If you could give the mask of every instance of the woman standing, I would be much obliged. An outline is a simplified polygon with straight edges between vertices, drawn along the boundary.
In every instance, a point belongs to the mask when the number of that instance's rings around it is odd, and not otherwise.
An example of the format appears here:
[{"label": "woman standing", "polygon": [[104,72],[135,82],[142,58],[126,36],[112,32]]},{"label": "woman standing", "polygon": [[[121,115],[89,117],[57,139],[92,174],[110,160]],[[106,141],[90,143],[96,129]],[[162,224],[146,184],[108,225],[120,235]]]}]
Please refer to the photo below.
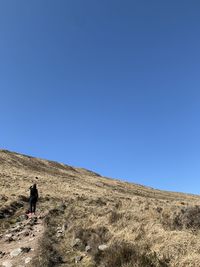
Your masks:
[{"label": "woman standing", "polygon": [[30,201],[29,199],[30,205],[30,212],[32,216],[32,213],[36,214],[35,213],[36,209],[36,205],[38,198],[38,191],[36,185],[37,184],[32,184],[34,185],[30,187]]}]

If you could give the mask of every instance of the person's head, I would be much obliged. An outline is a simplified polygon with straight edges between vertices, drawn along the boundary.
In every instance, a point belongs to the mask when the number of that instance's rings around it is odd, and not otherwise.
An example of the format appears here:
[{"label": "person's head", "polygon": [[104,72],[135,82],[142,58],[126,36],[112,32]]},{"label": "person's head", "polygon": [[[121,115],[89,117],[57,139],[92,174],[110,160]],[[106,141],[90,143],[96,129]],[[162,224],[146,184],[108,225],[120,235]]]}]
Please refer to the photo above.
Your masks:
[{"label": "person's head", "polygon": [[33,189],[36,189],[36,184],[33,184]]}]

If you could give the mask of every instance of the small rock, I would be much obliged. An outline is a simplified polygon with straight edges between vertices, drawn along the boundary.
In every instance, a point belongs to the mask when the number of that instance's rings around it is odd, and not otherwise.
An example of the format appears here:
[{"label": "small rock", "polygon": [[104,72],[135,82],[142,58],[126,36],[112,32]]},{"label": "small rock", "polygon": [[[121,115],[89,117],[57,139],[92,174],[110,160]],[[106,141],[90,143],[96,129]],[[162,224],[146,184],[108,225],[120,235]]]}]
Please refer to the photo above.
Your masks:
[{"label": "small rock", "polygon": [[18,224],[18,225],[14,227],[11,231],[15,233],[16,232],[20,232],[23,228],[23,226],[22,226]]},{"label": "small rock", "polygon": [[98,248],[100,251],[104,251],[109,247],[107,245],[103,244],[101,245],[99,245]]},{"label": "small rock", "polygon": [[37,217],[33,217],[35,218],[31,218],[28,224],[31,226],[34,226],[37,222]]},{"label": "small rock", "polygon": [[7,267],[12,267],[13,265],[11,261],[6,261],[2,263],[2,266]]},{"label": "small rock", "polygon": [[13,241],[13,234],[11,233],[7,234],[6,233],[4,240],[5,242],[9,242]]},{"label": "small rock", "polygon": [[83,258],[83,256],[81,254],[80,256],[76,256],[75,258],[75,262],[76,264],[82,260]]},{"label": "small rock", "polygon": [[62,235],[62,233],[57,233],[56,236],[58,238],[60,238]]},{"label": "small rock", "polygon": [[10,256],[12,257],[19,256],[17,255],[21,254],[22,250],[21,248],[16,248],[18,249],[14,249],[14,250],[10,252]]},{"label": "small rock", "polygon": [[20,215],[17,219],[17,222],[21,222],[28,219],[28,216],[26,214],[22,214],[24,215]]},{"label": "small rock", "polygon": [[92,249],[91,248],[88,244],[85,248],[85,251],[88,252]]},{"label": "small rock", "polygon": [[98,183],[97,181],[96,186],[101,187],[105,186],[104,185],[103,183],[99,182]]},{"label": "small rock", "polygon": [[31,260],[33,258],[27,257],[25,260],[25,264],[28,264]]},{"label": "small rock", "polygon": [[7,234],[6,233],[5,237],[8,238],[12,237],[14,235],[11,233]]}]

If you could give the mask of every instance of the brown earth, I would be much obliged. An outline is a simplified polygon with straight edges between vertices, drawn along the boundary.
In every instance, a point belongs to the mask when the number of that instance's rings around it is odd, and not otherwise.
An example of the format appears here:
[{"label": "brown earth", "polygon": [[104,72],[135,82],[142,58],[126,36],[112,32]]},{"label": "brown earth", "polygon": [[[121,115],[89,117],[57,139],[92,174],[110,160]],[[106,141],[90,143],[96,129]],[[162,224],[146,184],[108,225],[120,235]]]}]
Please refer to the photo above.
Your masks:
[{"label": "brown earth", "polygon": [[[139,185],[123,182],[119,180],[103,177],[93,172],[80,168],[71,167],[63,164],[31,157],[7,151],[0,150],[0,251],[0,265],[5,266],[10,263],[10,266],[25,266],[42,267],[55,266],[112,267],[157,267],[161,266],[200,267],[200,246],[199,242],[200,232],[200,219],[199,196],[194,195],[157,190]],[[28,206],[29,187],[33,182],[37,183],[39,191],[39,199],[36,216],[38,221],[26,218],[24,214]],[[18,256],[11,257],[10,253],[14,250],[22,248]]]}]

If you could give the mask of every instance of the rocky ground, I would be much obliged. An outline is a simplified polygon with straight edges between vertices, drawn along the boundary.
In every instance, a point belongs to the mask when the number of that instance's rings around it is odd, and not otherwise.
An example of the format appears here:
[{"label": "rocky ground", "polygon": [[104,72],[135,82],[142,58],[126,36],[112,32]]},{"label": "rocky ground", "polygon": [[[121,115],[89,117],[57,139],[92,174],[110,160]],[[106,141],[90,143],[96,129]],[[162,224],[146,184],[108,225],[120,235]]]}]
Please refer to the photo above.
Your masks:
[{"label": "rocky ground", "polygon": [[12,226],[5,231],[0,235],[0,249],[1,247],[0,256],[0,265],[7,267],[12,267],[16,266],[20,267],[25,266],[30,263],[34,256],[38,246],[38,242],[42,235],[44,231],[44,227],[43,223],[44,215],[42,214],[30,218],[25,214],[19,216],[16,221]]}]

